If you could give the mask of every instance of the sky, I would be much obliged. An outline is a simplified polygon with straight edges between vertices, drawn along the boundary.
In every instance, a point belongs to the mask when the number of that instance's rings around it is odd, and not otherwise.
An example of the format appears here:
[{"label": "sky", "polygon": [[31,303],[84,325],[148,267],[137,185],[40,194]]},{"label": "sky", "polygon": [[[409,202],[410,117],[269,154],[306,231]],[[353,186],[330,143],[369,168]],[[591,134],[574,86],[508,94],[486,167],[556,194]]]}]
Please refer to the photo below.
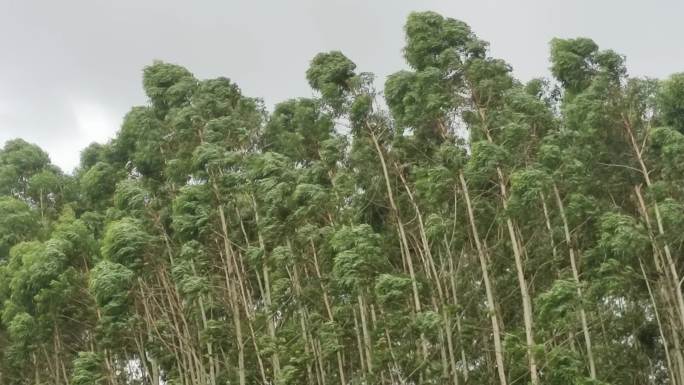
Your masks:
[{"label": "sky", "polygon": [[311,96],[312,92],[305,79],[305,71],[314,55],[321,51],[340,50],[357,63],[359,71],[375,73],[381,85],[385,76],[407,67],[400,53],[404,43],[403,24],[410,11],[432,10],[468,23],[479,37],[490,42],[492,56],[503,58],[513,66],[515,75],[522,80],[549,75],[548,44],[553,37],[591,37],[603,48],[610,48],[626,56],[630,75],[661,78],[684,70],[684,22],[684,0],[440,0],[190,0],[0,0],[0,146],[8,139],[19,137],[39,145],[49,153],[53,162],[69,173],[78,163],[80,150],[92,142],[107,142],[119,128],[123,115],[133,106],[147,103],[142,88],[142,69],[157,59],[185,66],[199,78],[226,76],[238,84],[246,95],[263,98],[268,107],[289,98]]}]

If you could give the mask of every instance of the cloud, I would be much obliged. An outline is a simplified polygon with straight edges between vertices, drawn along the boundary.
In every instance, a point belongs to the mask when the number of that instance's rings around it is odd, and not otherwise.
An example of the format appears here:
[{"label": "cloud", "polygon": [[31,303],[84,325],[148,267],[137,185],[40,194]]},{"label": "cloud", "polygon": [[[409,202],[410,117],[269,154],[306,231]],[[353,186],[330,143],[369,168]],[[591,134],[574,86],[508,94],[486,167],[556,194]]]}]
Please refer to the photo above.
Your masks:
[{"label": "cloud", "polygon": [[8,101],[0,99],[0,122],[2,122],[9,114],[9,113],[12,109]]},{"label": "cloud", "polygon": [[80,150],[94,142],[104,143],[113,137],[119,125],[120,117],[106,108],[103,104],[97,102],[86,100],[75,100],[70,103],[76,126],[75,135],[69,139],[68,145],[61,148],[53,153],[53,162],[68,172],[78,165],[80,156]]},{"label": "cloud", "polygon": [[[467,22],[480,37],[491,42],[492,54],[508,61],[522,80],[548,75],[548,43],[552,37],[587,36],[596,39],[602,48],[611,48],[626,55],[629,70],[632,75],[662,77],[684,68],[684,50],[678,49],[684,26],[679,20],[684,11],[684,0],[655,0],[648,2],[634,0],[550,2],[546,0],[495,1],[393,0],[264,0],[251,2],[230,0],[189,3],[178,0],[124,0],[112,1],[72,0],[65,2],[0,0],[0,47],[4,48],[0,68],[0,146],[7,139],[21,137],[44,148],[58,165],[69,172],[77,164],[80,150],[92,141],[106,141],[116,130],[127,110],[146,101],[141,85],[142,68],[157,58],[185,66],[199,78],[227,76],[237,83],[247,95],[263,98],[269,107],[287,98],[308,96],[312,94],[304,75],[309,61],[318,51],[341,50],[357,63],[360,71],[375,72],[379,86],[387,75],[406,67],[400,51],[404,43],[402,28],[409,11],[430,9]],[[613,17],[618,7],[621,17]]]},{"label": "cloud", "polygon": [[94,141],[103,142],[111,138],[116,130],[119,118],[109,111],[103,105],[90,101],[78,101],[72,103],[74,113],[78,129],[82,136],[81,139],[90,143]]}]

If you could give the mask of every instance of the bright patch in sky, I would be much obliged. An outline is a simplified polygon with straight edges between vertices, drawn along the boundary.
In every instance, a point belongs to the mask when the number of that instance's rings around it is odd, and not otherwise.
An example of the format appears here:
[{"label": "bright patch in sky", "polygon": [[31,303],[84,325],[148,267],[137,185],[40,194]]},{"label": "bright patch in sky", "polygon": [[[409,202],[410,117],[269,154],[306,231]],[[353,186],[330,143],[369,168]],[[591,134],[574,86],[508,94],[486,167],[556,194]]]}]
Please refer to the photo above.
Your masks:
[{"label": "bright patch in sky", "polygon": [[99,104],[90,102],[75,102],[73,105],[73,110],[76,117],[78,128],[83,140],[87,141],[86,145],[94,141],[103,142],[109,139],[116,130],[117,122],[118,118],[110,113]]},{"label": "bright patch in sky", "polygon": [[[1,130],[9,119],[13,110],[15,107],[10,102],[9,98],[0,98],[0,130]],[[0,147],[2,144],[4,143],[0,143]]]},{"label": "bright patch in sky", "polygon": [[3,100],[0,100],[0,117],[8,113],[9,109],[9,107],[7,103]]},{"label": "bright patch in sky", "polygon": [[78,165],[80,156],[79,150],[84,148],[93,142],[105,143],[114,135],[118,127],[120,118],[106,109],[101,105],[97,103],[88,101],[74,101],[71,104],[76,124],[75,137],[71,138],[69,147],[61,149],[56,152],[52,152],[53,162],[59,165],[63,170],[68,172]]}]

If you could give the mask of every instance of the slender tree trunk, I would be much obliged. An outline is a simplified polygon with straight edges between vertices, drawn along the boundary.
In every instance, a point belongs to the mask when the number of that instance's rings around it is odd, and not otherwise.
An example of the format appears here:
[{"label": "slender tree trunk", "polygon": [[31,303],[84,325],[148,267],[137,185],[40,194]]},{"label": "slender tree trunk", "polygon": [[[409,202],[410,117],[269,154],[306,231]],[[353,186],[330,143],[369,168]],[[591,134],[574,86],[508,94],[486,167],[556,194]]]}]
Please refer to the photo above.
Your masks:
[{"label": "slender tree trunk", "polygon": [[[206,375],[203,363],[196,351],[192,340],[189,326],[183,310],[183,306],[176,282],[168,279],[166,271],[162,265],[158,271],[158,275],[165,293],[173,323],[176,329],[181,350],[187,357],[186,370],[188,370],[193,382],[198,382]],[[166,231],[159,223],[159,218],[155,218],[162,234],[169,260],[172,266],[175,264],[173,252]],[[182,320],[179,324],[177,319]]]},{"label": "slender tree trunk", "polygon": [[219,189],[213,177],[212,185],[218,201],[218,207],[222,236],[223,245],[225,256],[224,269],[225,279],[233,314],[232,315],[235,330],[238,353],[238,376],[240,385],[246,385],[245,350],[244,341],[242,333],[241,313],[238,304],[239,300],[238,295],[230,275],[237,275],[240,273],[234,269],[234,260],[232,247],[230,244],[230,239],[223,206],[220,201]]},{"label": "slender tree trunk", "polygon": [[639,262],[642,273],[642,276],[646,284],[650,299],[652,304],[660,335],[664,349],[668,371],[671,381],[672,385],[677,385],[678,383],[677,376],[673,369],[672,363],[666,337],[665,336],[663,326],[661,321],[657,304],[654,296],[641,259],[639,259]]},{"label": "slender tree trunk", "polygon": [[354,328],[357,341],[358,352],[359,356],[359,360],[361,367],[362,372],[365,374],[367,373],[365,353],[364,350],[364,345],[361,334],[362,334],[360,325],[359,324],[355,309],[353,309],[354,321]]},{"label": "slender tree trunk", "polygon": [[426,271],[432,273],[433,278],[432,282],[438,293],[440,303],[437,307],[441,307],[443,311],[436,310],[438,313],[442,313],[444,324],[444,329],[443,333],[449,349],[449,361],[451,368],[453,385],[458,385],[458,373],[454,356],[454,346],[451,328],[451,323],[445,308],[445,296],[442,284],[439,279],[439,273],[437,272],[425,229],[422,213],[400,169],[398,173],[413,207],[417,217],[421,243],[424,251],[427,264]]},{"label": "slender tree trunk", "polygon": [[[382,149],[372,128],[367,125],[367,127],[379,158],[381,164],[388,197],[392,211],[396,221],[402,248],[404,252],[410,277],[411,277],[413,297],[415,312],[420,314],[421,310],[421,304],[417,281],[412,259],[408,240],[399,211],[394,199],[390,181],[388,169]],[[429,355],[428,344],[425,338],[424,334],[420,333],[422,356],[423,360],[422,366],[426,363]]]},{"label": "slender tree trunk", "polygon": [[[468,371],[466,355],[462,340],[462,334],[461,317],[460,315],[456,317],[456,326],[458,334],[460,349],[461,360],[463,369],[462,371],[465,383],[467,383],[468,379]],[[450,271],[449,271],[451,288],[452,292],[453,301],[453,305],[457,308],[459,307],[459,302],[457,294],[456,283],[456,276],[458,269],[454,270],[453,262],[453,258],[450,253],[449,258]]]},{"label": "slender tree trunk", "polygon": [[410,276],[412,281],[412,287],[414,299],[414,305],[416,312],[421,312],[421,306],[417,282],[414,269],[407,238],[402,222],[399,216],[398,208],[394,200],[393,193],[390,181],[389,174],[384,155],[375,134],[372,129],[368,127],[370,134],[381,164],[389,202],[398,227],[402,245],[405,253]]},{"label": "slender tree trunk", "polygon": [[[506,224],[514,256],[519,287],[521,295],[523,308],[523,316],[526,338],[527,352],[530,372],[530,376],[532,385],[539,385],[536,360],[533,349],[535,345],[533,331],[532,306],[523,266],[521,253],[520,249],[521,243],[518,239],[513,221],[510,217],[506,217]],[[489,143],[494,143],[488,128],[486,115],[484,110],[481,106],[477,95],[473,93],[473,97],[482,125],[482,129]],[[507,200],[508,198],[505,180],[501,167],[497,166],[496,168],[503,209],[507,212]]]},{"label": "slender tree trunk", "polygon": [[[314,260],[314,266],[317,278],[320,282],[323,295],[324,303],[328,317],[331,322],[334,322],[334,318],[330,301],[327,286],[323,283],[315,245],[312,239],[310,243],[312,249],[312,253]],[[342,359],[342,354],[339,348],[336,352],[336,358],[338,369],[338,373],[341,385],[346,385],[346,381],[344,371]]]},{"label": "slender tree trunk", "polygon": [[[524,270],[520,248],[520,244],[517,237],[512,219],[508,216],[506,223],[514,255],[519,287],[522,299],[524,324],[526,337],[527,351],[530,371],[531,383],[535,385],[539,384],[536,361],[533,349],[535,345],[533,331],[532,306],[526,279],[524,274]],[[497,171],[499,178],[499,185],[501,192],[504,211],[507,211],[507,195],[503,177],[501,170],[497,166]]]},{"label": "slender tree trunk", "polygon": [[373,368],[371,348],[372,349],[371,339],[369,331],[366,313],[366,309],[365,302],[361,293],[357,294],[357,299],[361,321],[363,336],[365,356],[367,361],[367,365],[368,371],[371,375],[373,372]]},{"label": "slender tree trunk", "polygon": [[501,332],[499,329],[499,323],[498,316],[494,302],[494,296],[491,283],[489,276],[487,264],[487,258],[483,249],[478,232],[467,184],[462,172],[459,172],[459,178],[464,196],[474,242],[478,253],[487,299],[487,304],[492,326],[496,364],[499,377],[499,381],[501,385],[506,385],[507,381],[505,371],[502,345],[501,340]]},{"label": "slender tree trunk", "polygon": [[[581,302],[583,298],[582,292],[580,287],[581,283],[577,265],[575,249],[572,242],[570,231],[562,200],[556,184],[554,183],[553,187],[554,193],[563,225],[565,238],[569,253],[573,278],[577,286],[577,295]],[[587,353],[587,358],[589,362],[590,378],[594,380],[596,379],[596,369],[593,354],[592,343],[588,325],[586,313],[583,305],[580,305],[580,318],[585,342]]]},{"label": "slender tree trunk", "polygon": [[540,193],[540,198],[542,205],[543,212],[545,220],[546,227],[549,234],[549,237],[552,249],[552,256],[554,261],[558,261],[557,254],[557,249],[556,244],[554,239],[553,228],[552,229],[548,208],[546,203],[546,199],[543,193]]},{"label": "slender tree trunk", "polygon": [[[216,380],[216,374],[214,371],[214,361],[213,346],[211,341],[206,343],[207,354],[209,362],[209,379],[210,385],[216,385],[215,378]],[[202,324],[202,328],[207,331],[208,327],[208,320],[204,304],[204,296],[200,295],[198,299],[198,304],[200,309],[200,313]],[[197,275],[194,261],[191,261],[191,266],[193,274]]]},{"label": "slender tree trunk", "polygon": [[[669,274],[672,288],[674,292],[679,319],[682,327],[684,330],[684,296],[681,288],[682,282],[679,277],[678,270],[673,259],[668,242],[664,239],[663,244],[664,253],[666,258],[666,270]],[[651,187],[652,183],[649,175],[649,171],[642,156],[642,151],[637,144],[631,122],[623,115],[623,120],[624,126],[628,134],[632,148],[640,166],[641,172],[647,187]],[[658,234],[662,237],[665,238],[665,233],[658,203],[654,201],[653,206],[656,221]],[[644,215],[648,215],[646,210]],[[639,199],[643,201],[643,198]]]},{"label": "slender tree trunk", "polygon": [[[268,326],[267,326],[270,339],[274,342],[276,341],[276,331],[275,322],[272,314],[271,285],[268,261],[264,260],[262,266],[262,272],[264,283],[264,299],[268,315]],[[260,222],[260,218],[255,197],[250,195],[252,202],[256,225],[259,245],[265,257],[266,253],[266,248],[264,240],[260,230],[259,231]],[[276,348],[275,350],[271,355],[271,364],[273,371],[274,382],[278,382],[281,376],[280,373],[281,370],[279,356]]]}]

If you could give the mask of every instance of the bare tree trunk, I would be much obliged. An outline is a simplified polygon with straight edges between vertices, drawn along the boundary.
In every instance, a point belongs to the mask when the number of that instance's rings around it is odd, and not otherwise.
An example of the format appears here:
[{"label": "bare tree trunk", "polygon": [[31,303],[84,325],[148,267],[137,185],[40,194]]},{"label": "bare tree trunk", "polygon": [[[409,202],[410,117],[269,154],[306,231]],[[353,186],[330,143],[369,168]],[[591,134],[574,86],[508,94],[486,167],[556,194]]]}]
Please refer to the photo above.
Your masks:
[{"label": "bare tree trunk", "polygon": [[[524,271],[520,249],[521,243],[518,239],[515,230],[516,227],[510,217],[506,217],[506,224],[514,256],[519,288],[521,294],[523,309],[523,316],[526,338],[527,352],[530,371],[530,376],[532,385],[539,385],[536,360],[533,349],[535,345],[533,331],[532,307]],[[489,143],[494,143],[488,128],[486,114],[479,101],[478,95],[474,93],[472,94],[482,126],[482,129]],[[505,180],[501,167],[497,166],[496,168],[503,209],[507,212],[507,199],[508,199]]]},{"label": "bare tree trunk", "polygon": [[[374,131],[367,125],[371,138],[381,163],[385,183],[389,202],[394,216],[397,223],[398,230],[408,269],[412,284],[413,300],[416,314],[421,312],[421,305],[416,276],[411,256],[409,244],[399,212],[398,207],[395,202],[391,185],[387,166],[384,155]],[[428,361],[428,344],[424,334],[420,333],[421,345],[423,357],[423,364]]]},{"label": "bare tree trunk", "polygon": [[[506,223],[514,255],[519,287],[522,299],[523,309],[523,315],[526,338],[527,350],[531,380],[532,385],[539,385],[536,361],[533,349],[535,345],[533,331],[532,306],[526,279],[524,273],[522,258],[520,250],[520,244],[517,238],[512,218],[508,217]],[[507,212],[507,194],[501,169],[497,167],[497,171],[499,178],[499,185],[502,197],[503,209]]]},{"label": "bare tree trunk", "polygon": [[[453,261],[453,257],[449,254],[450,279],[453,301],[454,306],[458,308],[459,304],[457,293],[455,276],[457,273],[458,269],[454,270]],[[460,344],[460,350],[461,360],[463,368],[462,372],[463,372],[464,381],[467,383],[468,379],[468,374],[467,361],[464,347],[462,342]],[[456,326],[459,338],[459,341],[462,341],[462,335],[461,317],[457,315],[456,320]]]},{"label": "bare tree trunk", "polygon": [[[314,260],[314,266],[317,278],[320,282],[323,295],[324,303],[328,317],[331,322],[334,322],[334,318],[330,301],[327,288],[324,284],[322,280],[322,275],[320,269],[316,248],[312,239],[310,243]],[[341,385],[346,385],[346,383],[343,365],[341,351],[338,349],[336,352],[336,357],[338,369],[338,373]]]},{"label": "bare tree trunk", "polygon": [[371,138],[380,160],[384,177],[389,203],[396,220],[402,245],[405,252],[410,276],[412,280],[412,285],[414,300],[414,305],[416,312],[421,312],[421,306],[415,273],[412,260],[410,256],[408,241],[402,222],[399,216],[398,208],[394,200],[393,193],[390,182],[389,174],[384,155],[373,130],[369,127]]},{"label": "bare tree trunk", "polygon": [[[663,247],[666,259],[666,276],[669,276],[676,301],[676,306],[679,318],[682,328],[684,328],[684,298],[681,287],[682,282],[679,277],[678,271],[671,253],[667,240],[664,240]],[[629,137],[632,148],[640,166],[642,175],[647,187],[651,187],[652,183],[650,178],[648,169],[642,156],[642,151],[637,144],[632,126],[629,120],[623,114],[623,123]],[[664,238],[665,234],[664,228],[660,212],[658,203],[654,201],[653,206],[656,221],[658,234]],[[648,215],[645,209],[643,214]],[[639,198],[643,201],[643,198]]]},{"label": "bare tree trunk", "polygon": [[361,293],[358,293],[357,298],[361,322],[363,335],[365,356],[366,356],[368,372],[371,374],[373,373],[373,368],[371,348],[372,349],[371,339],[368,327],[365,302]]},{"label": "bare tree trunk", "polygon": [[[558,188],[554,182],[553,188],[560,215],[563,223],[565,239],[568,248],[573,276],[575,282],[577,286],[577,295],[581,302],[583,297],[580,285],[581,284],[577,265],[575,249],[573,245],[569,229],[567,218],[565,214],[564,206]],[[589,362],[590,378],[594,380],[596,379],[596,371],[590,334],[587,321],[586,313],[582,304],[580,307],[580,318],[587,351],[587,357]]]},{"label": "bare tree trunk", "polygon": [[432,254],[425,229],[422,213],[401,171],[398,172],[407,194],[417,216],[421,243],[425,254],[427,264],[426,268],[426,272],[431,272],[433,277],[433,286],[436,287],[440,303],[436,307],[441,307],[442,311],[436,309],[438,313],[442,313],[444,324],[444,328],[443,333],[446,340],[449,351],[449,363],[451,368],[453,385],[458,385],[459,383],[457,372],[456,362],[454,354],[454,346],[451,328],[451,323],[445,308],[445,294],[442,287]]},{"label": "bare tree trunk", "polygon": [[361,334],[361,328],[359,324],[357,315],[356,314],[356,310],[353,310],[354,320],[354,328],[357,341],[358,352],[359,356],[359,361],[361,365],[361,369],[364,374],[367,373],[365,354],[364,349],[364,345]]},{"label": "bare tree trunk", "polygon": [[494,342],[494,347],[496,363],[499,379],[501,385],[506,385],[507,381],[505,371],[502,345],[501,340],[501,332],[499,329],[499,323],[498,316],[494,302],[494,297],[491,282],[489,276],[487,264],[487,258],[481,243],[478,232],[470,197],[465,179],[462,172],[459,172],[459,179],[461,183],[461,187],[466,201],[466,205],[474,243],[475,243],[479,258],[486,292],[488,309],[491,319]]},{"label": "bare tree trunk", "polygon": [[668,371],[671,381],[672,385],[677,385],[678,383],[676,374],[673,370],[672,362],[670,356],[667,340],[665,337],[663,326],[661,321],[657,304],[654,296],[641,259],[639,259],[639,262],[642,273],[643,279],[646,284],[649,295],[654,311],[655,316],[658,326],[659,332],[662,342],[664,349]]},{"label": "bare tree trunk", "polygon": [[550,241],[552,248],[552,256],[554,261],[557,261],[557,249],[553,235],[553,227],[552,229],[549,213],[544,194],[540,193],[540,198],[542,205],[545,221],[546,227],[549,234]]}]

